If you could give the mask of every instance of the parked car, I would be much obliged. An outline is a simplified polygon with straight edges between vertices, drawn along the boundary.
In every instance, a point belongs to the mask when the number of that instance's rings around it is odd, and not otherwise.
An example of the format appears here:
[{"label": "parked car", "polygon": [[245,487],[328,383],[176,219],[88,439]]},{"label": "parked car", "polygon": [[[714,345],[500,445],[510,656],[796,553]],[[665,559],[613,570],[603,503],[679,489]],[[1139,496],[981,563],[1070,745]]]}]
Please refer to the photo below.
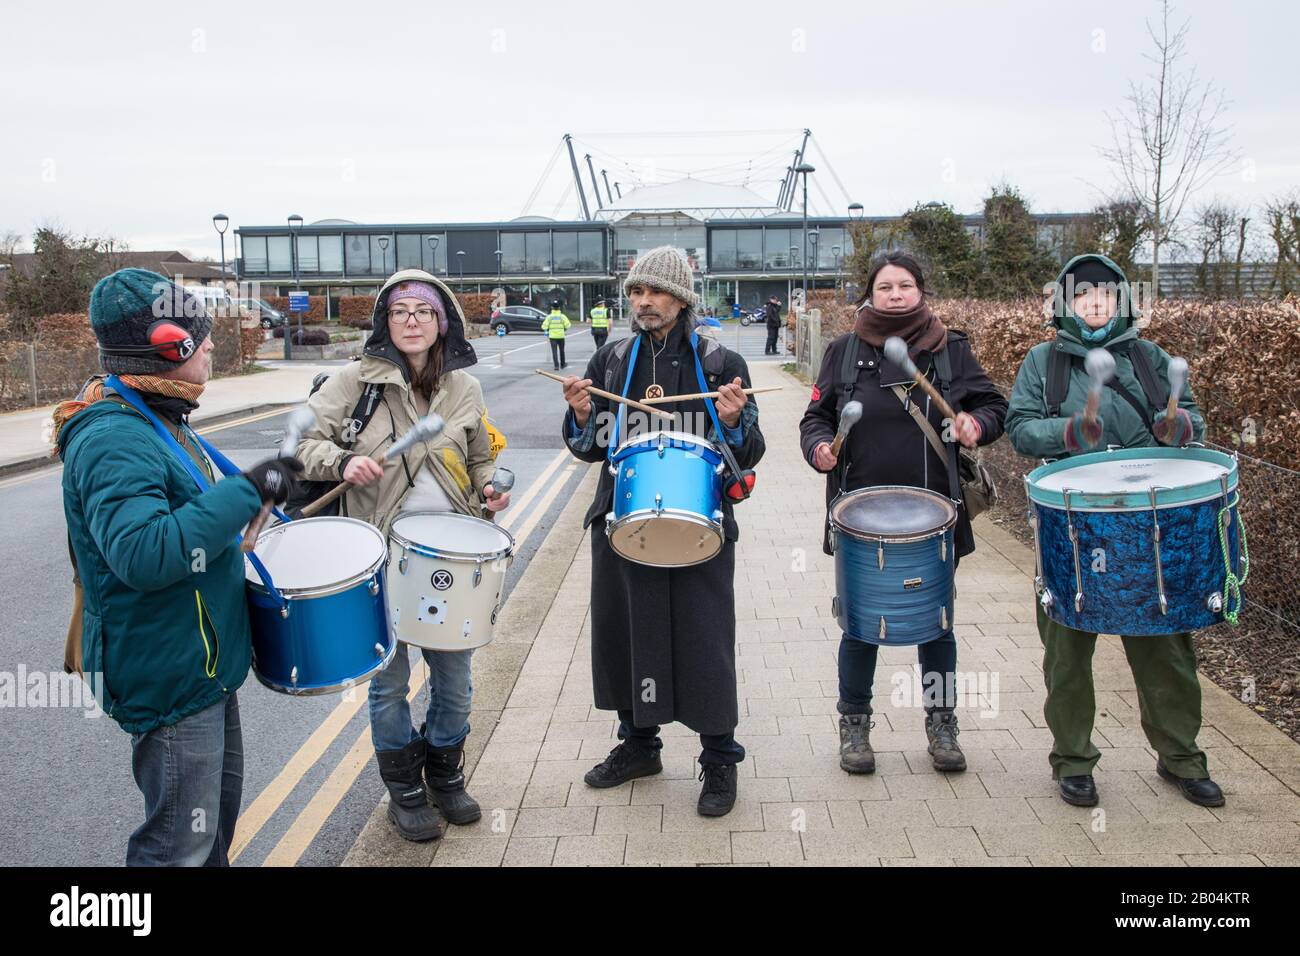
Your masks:
[{"label": "parked car", "polygon": [[540,332],[542,328],[542,322],[548,314],[534,307],[523,305],[512,305],[492,312],[490,323],[494,332],[499,334],[499,330],[504,328],[507,333],[519,331],[528,332]]},{"label": "parked car", "polygon": [[238,300],[238,305],[248,311],[260,315],[260,324],[263,329],[269,329],[286,323],[287,317],[281,312],[259,298],[247,298]]}]

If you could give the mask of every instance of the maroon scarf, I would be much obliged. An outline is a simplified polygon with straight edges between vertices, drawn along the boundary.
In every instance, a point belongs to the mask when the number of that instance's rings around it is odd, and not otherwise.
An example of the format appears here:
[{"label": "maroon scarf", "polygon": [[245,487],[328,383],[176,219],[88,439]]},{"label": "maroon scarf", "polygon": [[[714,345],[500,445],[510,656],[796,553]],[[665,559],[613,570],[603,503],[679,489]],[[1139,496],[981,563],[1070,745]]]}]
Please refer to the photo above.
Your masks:
[{"label": "maroon scarf", "polygon": [[922,300],[914,309],[906,312],[882,312],[865,303],[858,309],[855,325],[855,332],[860,339],[878,348],[882,348],[886,339],[892,336],[900,337],[907,344],[909,355],[914,361],[921,351],[936,352],[946,345],[948,331],[942,322],[932,314],[926,301]]}]

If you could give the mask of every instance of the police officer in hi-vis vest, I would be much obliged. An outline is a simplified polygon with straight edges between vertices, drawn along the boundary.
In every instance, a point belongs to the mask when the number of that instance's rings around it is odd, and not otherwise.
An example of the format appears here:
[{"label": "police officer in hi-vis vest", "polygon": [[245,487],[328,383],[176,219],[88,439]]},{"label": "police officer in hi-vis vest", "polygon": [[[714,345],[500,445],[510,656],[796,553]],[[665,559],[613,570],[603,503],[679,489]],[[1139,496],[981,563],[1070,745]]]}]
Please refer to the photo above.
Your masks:
[{"label": "police officer in hi-vis vest", "polygon": [[591,329],[597,350],[604,344],[608,337],[610,325],[609,312],[604,299],[599,299],[590,313]]},{"label": "police officer in hi-vis vest", "polygon": [[549,336],[554,369],[558,371],[568,365],[565,359],[565,339],[566,331],[571,325],[570,319],[561,311],[559,299],[551,302],[551,311],[542,322],[541,330]]}]

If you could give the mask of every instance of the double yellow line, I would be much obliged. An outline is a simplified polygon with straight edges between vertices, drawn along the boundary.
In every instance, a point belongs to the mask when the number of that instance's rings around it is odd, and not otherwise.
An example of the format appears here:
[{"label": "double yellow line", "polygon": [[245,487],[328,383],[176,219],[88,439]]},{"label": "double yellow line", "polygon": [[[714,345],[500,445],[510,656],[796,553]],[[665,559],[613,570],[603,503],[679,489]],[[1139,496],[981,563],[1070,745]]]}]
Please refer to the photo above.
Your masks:
[{"label": "double yellow line", "polygon": [[[308,772],[321,758],[367,700],[366,688],[351,689],[239,818],[229,855],[232,863],[245,850]],[[263,862],[263,866],[292,866],[296,864],[370,761],[372,751],[371,732],[368,725],[358,736],[347,753],[297,816]],[[500,522],[501,527],[513,533],[520,548],[547,512],[578,466],[566,449],[558,453],[519,501],[512,503],[511,517]],[[414,701],[427,680],[427,667],[413,673],[407,701]],[[540,494],[540,499],[527,520],[515,531],[514,524]],[[551,479],[567,459],[569,463],[557,480]]]}]

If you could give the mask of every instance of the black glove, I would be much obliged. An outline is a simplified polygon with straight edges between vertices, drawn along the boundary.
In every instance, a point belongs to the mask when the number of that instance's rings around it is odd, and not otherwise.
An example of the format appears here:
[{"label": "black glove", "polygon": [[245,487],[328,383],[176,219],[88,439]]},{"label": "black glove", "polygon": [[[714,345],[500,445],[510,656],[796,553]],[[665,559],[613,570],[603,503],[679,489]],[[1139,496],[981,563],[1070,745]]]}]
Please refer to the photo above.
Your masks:
[{"label": "black glove", "polygon": [[283,504],[288,498],[294,482],[305,470],[304,464],[295,457],[277,457],[263,462],[244,472],[242,476],[253,484],[264,503]]}]

